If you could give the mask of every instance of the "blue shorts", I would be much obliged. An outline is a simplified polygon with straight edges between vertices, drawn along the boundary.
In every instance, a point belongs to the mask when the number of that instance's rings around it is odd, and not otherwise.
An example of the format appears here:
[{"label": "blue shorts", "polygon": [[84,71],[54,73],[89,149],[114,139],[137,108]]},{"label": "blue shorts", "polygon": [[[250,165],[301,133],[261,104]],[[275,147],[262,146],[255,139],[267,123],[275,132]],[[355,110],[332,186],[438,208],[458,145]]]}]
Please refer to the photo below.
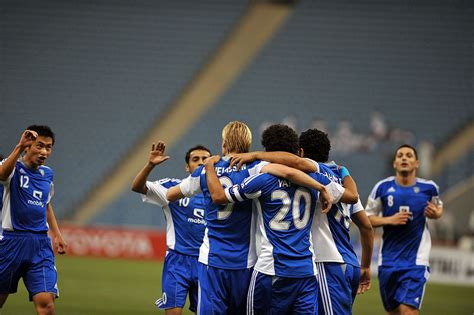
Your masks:
[{"label": "blue shorts", "polygon": [[396,309],[401,304],[409,305],[417,309],[421,308],[422,301],[426,283],[430,274],[430,270],[428,266],[415,266],[408,268],[404,268],[379,266],[378,274],[380,286],[380,291],[385,310],[388,312]]},{"label": "blue shorts", "polygon": [[246,269],[230,270],[212,267],[199,263],[199,291],[198,314],[206,315],[227,314],[245,314],[246,310],[246,306],[247,294],[251,276],[252,268]]},{"label": "blue shorts", "polygon": [[360,276],[360,268],[349,264],[330,262],[317,262],[318,278],[319,289],[318,298],[319,310],[318,314],[322,315],[337,314],[352,314],[352,307],[358,289]]},{"label": "blue shorts", "polygon": [[266,275],[254,270],[252,276],[248,294],[247,309],[247,314],[317,314],[317,298],[318,290],[317,281],[315,276],[311,276],[303,278],[290,278]]},{"label": "blue shorts", "polygon": [[189,291],[190,310],[196,313],[198,294],[198,257],[181,254],[175,251],[169,249],[166,254],[163,268],[162,279],[162,297],[157,300],[155,304],[158,308],[163,310],[177,307],[182,308],[184,307],[186,301],[186,297]]},{"label": "blue shorts", "polygon": [[57,272],[55,267],[54,256],[50,239],[46,233],[15,232],[3,231],[3,236],[0,236],[0,294],[8,294],[17,292],[18,283],[21,277],[29,293],[30,302],[37,293],[51,293],[57,298],[59,294],[57,283]]}]

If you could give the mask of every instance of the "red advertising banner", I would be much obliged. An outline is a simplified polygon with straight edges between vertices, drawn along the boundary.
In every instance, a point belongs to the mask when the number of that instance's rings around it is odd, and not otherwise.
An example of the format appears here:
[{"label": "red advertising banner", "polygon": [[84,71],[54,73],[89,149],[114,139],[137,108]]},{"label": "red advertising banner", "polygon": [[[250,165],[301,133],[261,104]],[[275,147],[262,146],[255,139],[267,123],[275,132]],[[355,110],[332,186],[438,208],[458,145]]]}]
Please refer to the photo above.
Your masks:
[{"label": "red advertising banner", "polygon": [[153,230],[132,229],[101,227],[87,227],[68,225],[61,225],[61,232],[68,244],[68,255],[85,256],[93,256],[115,258],[122,258],[160,260],[164,259],[166,248],[166,236],[164,232]]}]

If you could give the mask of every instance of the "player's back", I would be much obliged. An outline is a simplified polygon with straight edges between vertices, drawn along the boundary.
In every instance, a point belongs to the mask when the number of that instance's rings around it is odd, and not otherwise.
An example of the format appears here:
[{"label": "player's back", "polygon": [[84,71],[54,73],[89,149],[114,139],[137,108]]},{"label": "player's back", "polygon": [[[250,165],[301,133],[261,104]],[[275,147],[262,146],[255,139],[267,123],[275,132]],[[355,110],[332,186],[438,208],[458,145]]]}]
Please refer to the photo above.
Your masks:
[{"label": "player's back", "polygon": [[399,266],[428,265],[429,252],[431,247],[431,239],[427,226],[424,211],[428,201],[440,202],[438,195],[439,194],[437,185],[432,181],[416,178],[416,183],[411,186],[402,186],[397,183],[394,176],[385,179],[376,184],[369,197],[368,208],[367,210],[370,215],[378,214],[374,205],[378,204],[384,217],[391,216],[399,212],[408,212],[412,215],[406,224],[397,226],[387,225],[383,226],[383,241],[379,264],[387,266]]},{"label": "player's back", "polygon": [[[316,213],[312,231],[316,257],[316,262],[334,262],[347,263],[356,266],[360,266],[354,250],[350,242],[350,235],[349,233],[351,221],[351,215],[356,211],[362,210],[360,203],[356,205],[351,205],[340,202],[333,205],[329,212],[325,215],[318,210]],[[339,167],[334,163],[319,163],[320,169],[320,173],[335,183],[342,184],[342,177],[339,171]]]},{"label": "player's back", "polygon": [[[251,267],[255,264],[256,258],[254,244],[254,232],[255,228],[254,215],[252,210],[253,204],[251,200],[236,204],[220,205],[213,204],[207,185],[205,173],[200,167],[200,183],[202,191],[206,199],[205,219],[206,223],[206,230],[203,242],[201,246],[199,261],[210,266],[226,269],[243,269]],[[258,173],[261,167],[262,163],[259,161],[244,165],[238,171],[236,166],[230,168],[230,160],[225,157],[215,164],[215,170],[220,181],[224,187],[229,187],[235,184],[241,184],[248,176]]]},{"label": "player's back", "polygon": [[[314,212],[318,198],[318,191],[296,185],[286,180],[278,178],[268,174],[262,174],[254,177],[244,184],[250,187],[260,187],[260,190],[246,192],[246,194],[256,193],[260,194],[257,204],[258,221],[257,238],[260,242],[257,246],[258,259],[254,269],[265,274],[293,278],[301,278],[316,275],[316,269],[314,263],[314,255],[310,230]],[[241,192],[245,193],[245,186]]]}]

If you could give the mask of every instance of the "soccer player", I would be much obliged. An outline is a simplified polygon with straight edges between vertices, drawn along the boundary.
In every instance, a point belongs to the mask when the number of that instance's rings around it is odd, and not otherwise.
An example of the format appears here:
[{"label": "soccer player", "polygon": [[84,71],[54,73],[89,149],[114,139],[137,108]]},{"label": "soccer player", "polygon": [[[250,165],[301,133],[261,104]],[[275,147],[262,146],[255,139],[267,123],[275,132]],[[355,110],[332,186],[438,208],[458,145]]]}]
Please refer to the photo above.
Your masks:
[{"label": "soccer player", "polygon": [[[205,211],[206,230],[199,257],[199,299],[198,314],[245,314],[246,296],[250,282],[251,270],[256,262],[254,233],[255,225],[252,209],[252,201],[249,200],[238,204],[231,204],[224,206],[220,206],[213,204],[207,188],[207,184],[203,168],[198,168],[194,173],[180,184],[168,190],[167,196],[168,200],[176,200],[185,196],[190,196],[203,192],[206,197],[207,205]],[[230,159],[228,155],[235,153],[248,152],[252,139],[251,131],[243,122],[233,121],[225,126],[222,132],[222,153],[224,157],[214,166],[222,184],[226,187],[242,183],[246,177],[260,173],[266,164],[259,161],[243,165],[239,172],[236,167],[230,167]],[[326,200],[331,200],[323,185],[322,190]],[[328,202],[327,207],[332,203]]]},{"label": "soccer player", "polygon": [[[143,201],[160,206],[164,212],[167,225],[166,232],[166,237],[168,249],[165,258],[162,276],[162,297],[155,302],[158,308],[164,310],[166,315],[176,315],[181,314],[186,300],[186,296],[189,291],[190,310],[196,313],[198,296],[198,282],[197,273],[199,249],[203,239],[205,226],[204,215],[204,199],[202,194],[189,198],[184,198],[174,202],[167,202],[166,193],[169,188],[177,185],[181,182],[175,179],[165,178],[158,181],[146,181],[154,167],[169,159],[165,154],[165,143],[160,141],[152,145],[148,160],[142,170],[138,173],[131,186],[132,191],[140,193]],[[190,174],[210,156],[210,150],[200,144],[189,149],[185,155],[186,171]]]},{"label": "soccer player", "polygon": [[[315,314],[317,310],[317,288],[315,260],[310,230],[318,196],[318,192],[268,174],[261,174],[248,178],[240,185],[235,185],[224,190],[218,180],[213,167],[214,157],[205,163],[208,186],[215,204],[235,203],[250,199],[257,199],[257,238],[258,257],[254,270],[248,294],[247,314]],[[272,125],[263,132],[262,141],[266,150],[274,149],[291,152],[296,155],[298,148],[298,137],[295,131],[287,126],[281,125]],[[337,202],[344,192],[344,188],[320,174],[312,173],[311,177],[321,183],[326,184]],[[294,170],[297,175],[299,171]]]},{"label": "soccer player", "polygon": [[[373,247],[373,230],[370,222],[359,200],[356,204],[352,205],[341,202],[333,205],[330,211],[326,214],[316,211],[312,232],[318,275],[319,291],[318,295],[319,309],[319,314],[323,315],[336,314],[351,314],[353,304],[356,294],[365,293],[370,287],[370,266]],[[326,133],[316,129],[309,129],[301,134],[299,138],[300,151],[301,155],[314,161],[319,165],[320,173],[332,181],[341,184],[357,193],[357,188],[347,169],[339,166],[333,162],[327,163],[330,150],[330,141]],[[351,222],[355,223],[359,229],[362,248],[362,256],[360,266],[356,255],[351,244],[349,231]]]},{"label": "soccer player", "polygon": [[418,178],[416,174],[419,164],[416,149],[409,145],[402,145],[396,151],[393,162],[395,175],[380,181],[375,185],[368,199],[366,209],[373,227],[383,226],[383,240],[379,257],[379,268],[378,272],[380,287],[380,291],[384,307],[388,314],[418,314],[421,307],[425,286],[430,273],[429,266],[429,254],[431,246],[431,240],[427,225],[427,219],[439,219],[443,213],[443,204],[439,197],[439,188],[433,181]]},{"label": "soccer player", "polygon": [[2,234],[0,238],[0,309],[3,305],[9,294],[17,291],[18,281],[22,278],[29,293],[29,297],[34,303],[37,314],[55,314],[54,300],[58,297],[57,274],[51,242],[47,234],[49,227],[55,242],[55,246],[59,254],[65,253],[67,244],[62,237],[50,202],[53,195],[53,170],[43,164],[51,154],[54,143],[54,134],[48,126],[32,125],[23,132],[19,141],[12,152],[0,165],[0,180],[3,185],[4,193],[2,212]]}]

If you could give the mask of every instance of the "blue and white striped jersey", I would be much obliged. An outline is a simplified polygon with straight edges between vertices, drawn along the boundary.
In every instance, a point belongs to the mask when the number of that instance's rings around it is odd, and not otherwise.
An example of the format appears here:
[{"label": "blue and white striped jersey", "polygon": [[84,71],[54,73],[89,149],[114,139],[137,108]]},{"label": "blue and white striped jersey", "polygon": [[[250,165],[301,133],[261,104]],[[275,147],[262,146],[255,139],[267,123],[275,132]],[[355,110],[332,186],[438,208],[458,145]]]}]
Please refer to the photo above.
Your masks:
[{"label": "blue and white striped jersey", "polygon": [[[316,275],[316,271],[311,232],[311,225],[319,194],[317,191],[296,185],[286,180],[278,178],[269,174],[260,174],[246,179],[242,184],[233,186],[225,189],[226,196],[229,202],[234,203],[258,198],[256,205],[258,214],[257,225],[257,251],[258,259],[254,269],[265,274],[293,278],[301,278]],[[323,184],[330,184],[329,189],[336,200],[340,199],[344,189],[340,186],[336,187],[324,175],[312,173],[311,177]]]},{"label": "blue and white striped jersey", "polygon": [[168,202],[166,195],[168,189],[182,182],[177,179],[166,178],[161,180],[152,182],[147,180],[146,185],[148,190],[146,195],[142,195],[142,200],[148,203],[155,204],[162,207],[166,221],[166,240],[168,248],[176,251],[182,254],[199,257],[199,249],[203,240],[205,227],[204,214],[205,205],[203,195],[199,194],[190,198],[186,197],[174,202]]},{"label": "blue and white striped jersey", "polygon": [[412,186],[402,186],[398,185],[394,176],[391,176],[377,183],[369,196],[366,208],[368,215],[392,216],[398,212],[408,212],[412,214],[410,220],[404,225],[400,225],[396,226],[388,225],[383,226],[383,240],[379,257],[379,265],[388,266],[406,267],[417,265],[429,266],[429,254],[431,247],[431,239],[424,213],[424,209],[429,201],[442,205],[439,195],[439,190],[437,185],[432,181],[419,178],[416,178],[416,183]]},{"label": "blue and white striped jersey", "polygon": [[48,231],[47,218],[46,214],[47,206],[51,199],[54,193],[53,176],[53,170],[46,166],[41,166],[37,169],[30,169],[19,160],[16,164],[12,173],[6,181],[2,182],[4,191],[3,194],[2,219],[2,230],[9,231],[44,232]]},{"label": "blue and white striped jersey", "polygon": [[[255,264],[256,258],[254,243],[255,226],[251,200],[237,204],[219,205],[213,204],[207,185],[205,173],[205,169],[200,167],[179,185],[181,192],[188,197],[203,192],[206,204],[205,211],[206,228],[203,242],[200,249],[199,261],[204,264],[218,268],[234,270],[250,268]],[[267,162],[256,161],[246,165],[243,165],[238,172],[237,167],[230,168],[230,160],[225,157],[215,164],[216,173],[224,187],[229,187],[235,184],[240,184],[246,178],[252,175],[259,173],[261,169]]]},{"label": "blue and white striped jersey", "polygon": [[[364,210],[360,201],[356,204],[352,205],[339,202],[334,204],[330,211],[326,215],[316,210],[315,218],[312,229],[313,239],[315,246],[316,262],[336,262],[350,264],[359,267],[359,261],[350,241],[350,231],[351,217],[353,214]],[[341,184],[343,179],[340,173],[338,165],[333,162],[327,164],[319,163],[320,173],[333,182]]]}]

